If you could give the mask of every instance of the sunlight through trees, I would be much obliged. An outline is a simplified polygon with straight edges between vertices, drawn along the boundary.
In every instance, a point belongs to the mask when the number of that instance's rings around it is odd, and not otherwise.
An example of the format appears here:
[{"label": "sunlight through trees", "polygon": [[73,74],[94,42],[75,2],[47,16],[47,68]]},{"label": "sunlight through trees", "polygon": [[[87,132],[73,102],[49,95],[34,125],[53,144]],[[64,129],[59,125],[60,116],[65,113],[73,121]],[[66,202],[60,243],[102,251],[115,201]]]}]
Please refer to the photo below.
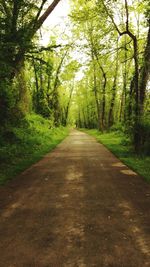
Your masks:
[{"label": "sunlight through trees", "polygon": [[137,0],[132,1],[128,0],[123,1],[93,0],[86,1],[76,0],[70,1],[70,13],[62,25],[55,25],[55,29],[45,33],[49,36],[49,43],[45,45],[41,43],[40,30],[44,22],[59,5],[61,0],[48,1],[42,0],[38,2],[20,0],[6,1],[0,0],[0,27],[1,31],[0,44],[0,60],[1,64],[0,73],[1,78],[0,87],[0,107],[1,133],[12,127],[17,126],[25,120],[27,114],[36,113],[51,121],[51,125],[55,127],[61,125],[65,126],[69,124],[81,128],[97,128],[100,132],[109,131],[115,127],[121,128],[123,132],[129,136],[137,154],[145,146],[149,147],[150,127],[150,105],[149,101],[150,91],[149,83],[150,63],[150,19],[149,4],[147,0],[143,1]]}]

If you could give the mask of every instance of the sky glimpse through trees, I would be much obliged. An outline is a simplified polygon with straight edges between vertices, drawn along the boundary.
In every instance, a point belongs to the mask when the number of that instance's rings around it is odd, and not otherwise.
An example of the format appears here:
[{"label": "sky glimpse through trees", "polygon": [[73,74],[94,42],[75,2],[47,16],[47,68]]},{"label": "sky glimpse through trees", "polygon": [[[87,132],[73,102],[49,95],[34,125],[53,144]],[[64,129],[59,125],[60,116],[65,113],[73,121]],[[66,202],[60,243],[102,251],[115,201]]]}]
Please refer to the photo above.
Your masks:
[{"label": "sky glimpse through trees", "polygon": [[4,1],[0,0],[0,115],[0,130],[2,134],[12,127],[17,127],[25,121],[28,114],[35,113],[40,115],[49,120],[54,127],[71,125],[81,128],[95,128],[102,132],[109,131],[115,127],[121,128],[124,133],[128,135],[136,152],[140,153],[143,147],[150,147],[150,74],[150,18],[149,1],[133,0],[115,1],[111,0],[67,0],[56,0],[52,1],[46,0],[35,1],[13,0]]}]

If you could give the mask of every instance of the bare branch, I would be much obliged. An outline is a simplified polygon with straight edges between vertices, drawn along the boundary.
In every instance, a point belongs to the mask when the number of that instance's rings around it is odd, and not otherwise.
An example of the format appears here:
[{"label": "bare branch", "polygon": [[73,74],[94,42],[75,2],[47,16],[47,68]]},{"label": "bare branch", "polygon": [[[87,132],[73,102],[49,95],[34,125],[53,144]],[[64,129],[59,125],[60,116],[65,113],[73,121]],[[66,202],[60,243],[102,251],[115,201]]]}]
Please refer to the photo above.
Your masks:
[{"label": "bare branch", "polygon": [[129,28],[129,18],[128,5],[127,0],[125,0],[125,4],[126,16],[126,29],[128,32]]},{"label": "bare branch", "polygon": [[48,0],[42,0],[42,2],[40,8],[39,7],[35,20],[35,24],[39,18],[40,15],[44,6],[47,1]]},{"label": "bare branch", "polygon": [[61,0],[54,0],[51,5],[47,8],[43,15],[38,19],[36,29],[37,31],[39,29],[47,18],[52,12],[57,5]]},{"label": "bare branch", "polygon": [[25,57],[30,59],[38,61],[43,64],[47,65],[47,62],[40,58],[36,57],[32,55],[25,55]]},{"label": "bare branch", "polygon": [[62,45],[58,44],[60,45],[54,45],[46,47],[42,46],[42,48],[41,46],[38,52],[47,51],[54,51],[52,50],[60,47],[62,47]]},{"label": "bare branch", "polygon": [[104,7],[106,13],[110,18],[112,22],[113,23],[115,28],[119,35],[123,35],[122,34],[119,29],[117,25],[114,20],[113,16],[112,15],[108,10],[108,9],[103,0],[102,1],[102,3]]},{"label": "bare branch", "polygon": [[121,32],[114,19],[112,15],[109,11],[103,0],[102,1],[102,3],[107,14],[110,18],[116,30],[120,36],[124,35],[126,34],[130,36],[132,40],[135,40],[136,39],[136,35],[135,37],[134,35],[129,29],[129,16],[128,7],[127,0],[125,0],[126,17],[126,27],[125,31]]}]

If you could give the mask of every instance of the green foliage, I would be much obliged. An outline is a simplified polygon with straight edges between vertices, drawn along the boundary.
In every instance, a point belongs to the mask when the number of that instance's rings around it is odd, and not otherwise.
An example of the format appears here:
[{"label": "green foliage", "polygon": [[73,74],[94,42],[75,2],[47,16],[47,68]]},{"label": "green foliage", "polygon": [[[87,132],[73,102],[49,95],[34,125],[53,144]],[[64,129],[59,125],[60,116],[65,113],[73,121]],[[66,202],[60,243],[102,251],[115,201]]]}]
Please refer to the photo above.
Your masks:
[{"label": "green foliage", "polygon": [[150,114],[146,115],[143,117],[139,126],[139,130],[141,131],[141,144],[142,142],[141,149],[141,154],[143,153],[147,155],[150,155],[150,115],[148,115]]},{"label": "green foliage", "polygon": [[7,130],[4,135],[0,134],[0,144],[1,142],[0,151],[0,184],[6,183],[6,181],[25,169],[38,160],[46,153],[53,149],[68,133],[68,129],[63,127],[55,128],[53,126],[53,122],[45,119],[38,115],[32,114],[34,115],[28,115],[20,127],[12,127]]},{"label": "green foliage", "polygon": [[[150,135],[149,112],[150,106],[148,85],[149,64],[149,48],[149,41],[147,33],[147,24],[149,27],[149,9],[148,0],[128,2],[128,10],[129,20],[128,29],[132,34],[121,34],[119,33],[126,30],[127,12],[123,1],[71,0],[71,14],[69,23],[73,29],[69,32],[70,27],[67,26],[67,34],[62,33],[62,27],[51,36],[48,47],[44,47],[39,44],[38,35],[34,36],[39,26],[38,22],[44,8],[49,5],[48,0],[41,0],[36,3],[32,0],[0,1],[0,104],[0,141],[2,145],[1,150],[2,169],[6,169],[10,161],[14,167],[19,165],[19,160],[25,157],[28,163],[28,155],[32,154],[34,159],[33,149],[39,156],[50,141],[49,135],[55,133],[54,127],[70,124],[90,129],[96,128],[104,132],[109,131],[108,136],[115,140],[113,133],[118,136],[115,145],[108,144],[114,151],[118,149],[117,153],[127,153],[126,148],[132,151],[131,141],[135,140],[135,132],[139,134],[140,154],[149,155],[150,147]],[[135,72],[135,56],[132,35],[136,36],[138,48],[137,59],[137,72]],[[140,85],[136,87],[135,73],[139,73],[138,81]],[[139,106],[142,115],[138,117],[136,110]],[[26,114],[34,112],[40,116]],[[137,90],[139,97],[135,98]]]},{"label": "green foliage", "polygon": [[[149,137],[148,128],[142,120],[149,108],[149,103],[145,100],[149,98],[149,89],[146,91],[146,85],[148,86],[150,68],[148,63],[150,59],[149,48],[150,39],[149,30],[150,28],[148,11],[149,11],[148,1],[141,1],[135,0],[132,4],[128,0],[125,7],[125,1],[95,1],[91,0],[87,1],[73,1],[71,17],[74,24],[74,35],[80,40],[83,54],[86,59],[84,62],[84,73],[79,86],[77,81],[76,108],[76,126],[89,128],[94,127],[102,131],[106,130],[110,131],[114,130],[120,132],[125,132],[133,142],[136,152],[141,153],[148,153],[149,147],[148,141]],[[147,104],[144,108],[145,101]],[[138,115],[142,113],[142,116]],[[138,51],[136,49],[137,45]]]},{"label": "green foliage", "polygon": [[120,133],[124,133],[125,131],[125,125],[123,123],[119,122],[118,123],[113,125],[110,129],[110,131],[114,131]]},{"label": "green foliage", "polygon": [[[23,89],[27,86],[21,85],[21,90],[15,80],[20,76],[20,72],[25,69],[24,63],[26,56],[33,57],[31,56],[33,49],[35,52],[35,47],[34,43],[36,38],[35,35],[47,16],[44,17],[44,19],[40,20],[43,9],[49,5],[48,0],[40,0],[36,4],[34,0],[27,1],[21,0],[16,0],[14,1],[0,1],[0,67],[1,65],[0,72],[0,100],[0,107],[2,111],[0,119],[1,119],[1,127],[3,127],[9,120],[10,124],[13,121],[17,122],[19,120],[28,112],[28,104],[27,97],[28,93]],[[41,103],[38,104],[42,106],[42,109],[38,112],[48,118],[50,112],[44,97],[43,96],[44,89],[40,92]],[[47,63],[47,70],[43,66],[45,74],[51,72],[50,67]],[[20,84],[22,83],[20,80]]]},{"label": "green foliage", "polygon": [[11,123],[14,124],[19,124],[24,115],[23,116],[23,111],[21,107],[20,108],[18,104],[19,98],[19,91],[17,90],[17,86],[13,85],[10,85],[10,83],[6,81],[0,84],[0,104],[1,110],[0,115],[1,127],[7,127],[7,125]]},{"label": "green foliage", "polygon": [[47,96],[45,92],[44,93],[44,89],[40,88],[38,92],[33,91],[33,108],[37,114],[39,114],[46,118],[50,118],[51,112],[51,108],[50,110],[49,104],[47,100]]}]

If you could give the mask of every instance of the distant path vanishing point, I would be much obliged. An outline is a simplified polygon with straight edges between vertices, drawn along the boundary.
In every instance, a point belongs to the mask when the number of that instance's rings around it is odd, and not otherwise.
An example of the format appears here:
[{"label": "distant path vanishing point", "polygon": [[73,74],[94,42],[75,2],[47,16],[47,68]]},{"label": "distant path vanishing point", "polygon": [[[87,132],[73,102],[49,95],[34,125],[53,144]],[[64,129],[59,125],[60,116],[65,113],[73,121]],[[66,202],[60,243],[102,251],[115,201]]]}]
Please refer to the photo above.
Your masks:
[{"label": "distant path vanishing point", "polygon": [[0,187],[0,207],[1,211],[0,218],[0,267],[150,267],[150,186],[139,176],[122,163],[110,152],[102,145],[97,142],[94,138],[80,131],[73,130],[67,138],[50,153],[37,163],[32,166],[4,187]]}]

